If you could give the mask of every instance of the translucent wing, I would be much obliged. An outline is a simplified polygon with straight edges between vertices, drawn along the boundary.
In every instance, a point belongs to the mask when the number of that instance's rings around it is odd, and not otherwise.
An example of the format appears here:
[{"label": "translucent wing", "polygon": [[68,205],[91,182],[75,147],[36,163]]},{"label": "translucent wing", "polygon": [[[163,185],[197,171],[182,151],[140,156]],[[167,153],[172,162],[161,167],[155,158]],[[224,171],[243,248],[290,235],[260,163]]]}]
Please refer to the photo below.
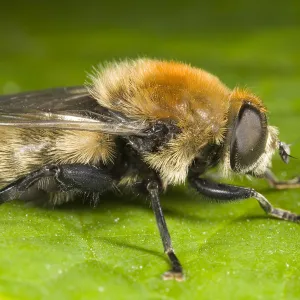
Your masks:
[{"label": "translucent wing", "polygon": [[21,93],[17,94],[0,96],[0,111],[14,112],[26,112],[34,110],[48,112],[53,112],[69,110],[82,110],[80,109],[92,110],[99,105],[97,102],[89,96],[89,94],[84,86],[77,86],[73,87],[68,87],[49,89],[45,90]]},{"label": "translucent wing", "polygon": [[116,111],[110,110],[99,105],[97,101],[90,96],[85,87],[77,87],[59,88],[18,94],[12,95],[0,96],[0,126],[24,128],[41,128],[62,129],[75,130],[98,131],[118,135],[144,135],[144,131],[150,126],[145,122],[133,120]]}]

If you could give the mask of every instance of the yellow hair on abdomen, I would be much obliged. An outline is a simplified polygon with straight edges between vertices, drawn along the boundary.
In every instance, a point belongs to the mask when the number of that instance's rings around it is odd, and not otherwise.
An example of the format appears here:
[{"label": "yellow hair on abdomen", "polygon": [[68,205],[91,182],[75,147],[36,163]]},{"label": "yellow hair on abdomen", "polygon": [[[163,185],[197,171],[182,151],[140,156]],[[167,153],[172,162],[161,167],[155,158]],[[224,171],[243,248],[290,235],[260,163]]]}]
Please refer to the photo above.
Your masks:
[{"label": "yellow hair on abdomen", "polygon": [[98,132],[60,130],[32,129],[0,128],[0,158],[0,185],[10,182],[48,164],[71,164],[75,163],[96,165],[102,162],[105,164],[112,160],[114,154],[115,148],[114,140],[108,135]]}]

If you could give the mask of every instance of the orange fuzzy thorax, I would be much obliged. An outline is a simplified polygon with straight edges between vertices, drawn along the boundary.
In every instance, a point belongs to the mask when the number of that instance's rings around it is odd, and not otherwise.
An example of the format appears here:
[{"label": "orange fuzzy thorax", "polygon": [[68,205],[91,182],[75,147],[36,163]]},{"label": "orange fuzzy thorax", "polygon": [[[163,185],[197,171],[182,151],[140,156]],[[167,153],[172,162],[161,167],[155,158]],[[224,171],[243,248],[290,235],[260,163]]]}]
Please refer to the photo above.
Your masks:
[{"label": "orange fuzzy thorax", "polygon": [[91,92],[101,105],[112,109],[116,109],[131,117],[136,117],[146,119],[162,119],[169,118],[175,120],[179,120],[185,123],[193,119],[197,119],[198,115],[203,115],[203,110],[220,110],[228,103],[229,89],[216,77],[203,70],[191,67],[185,64],[178,63],[144,59],[140,59],[135,61],[127,61],[116,64],[111,64],[99,72],[93,79],[93,85]]},{"label": "orange fuzzy thorax", "polygon": [[102,106],[119,111],[134,119],[151,121],[161,119],[168,119],[175,122],[182,132],[175,140],[170,141],[163,151],[145,156],[145,161],[153,168],[159,171],[166,182],[183,182],[186,176],[188,167],[192,160],[201,148],[208,142],[222,143],[224,135],[230,101],[230,91],[218,78],[207,72],[182,63],[143,59],[132,61],[126,61],[107,65],[92,77],[92,84],[89,90],[91,94]]}]

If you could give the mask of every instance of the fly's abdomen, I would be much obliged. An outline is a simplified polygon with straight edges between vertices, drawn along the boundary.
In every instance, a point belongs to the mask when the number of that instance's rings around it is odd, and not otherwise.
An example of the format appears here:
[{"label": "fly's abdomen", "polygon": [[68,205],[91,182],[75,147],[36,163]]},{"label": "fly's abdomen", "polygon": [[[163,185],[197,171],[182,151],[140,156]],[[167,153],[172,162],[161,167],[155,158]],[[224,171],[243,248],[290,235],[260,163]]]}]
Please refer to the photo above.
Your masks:
[{"label": "fly's abdomen", "polygon": [[11,182],[18,178],[27,174],[47,164],[70,164],[75,163],[96,165],[100,163],[107,163],[113,159],[114,153],[114,142],[109,135],[97,132],[59,130],[5,128],[0,128],[0,171],[0,185],[2,186]]}]

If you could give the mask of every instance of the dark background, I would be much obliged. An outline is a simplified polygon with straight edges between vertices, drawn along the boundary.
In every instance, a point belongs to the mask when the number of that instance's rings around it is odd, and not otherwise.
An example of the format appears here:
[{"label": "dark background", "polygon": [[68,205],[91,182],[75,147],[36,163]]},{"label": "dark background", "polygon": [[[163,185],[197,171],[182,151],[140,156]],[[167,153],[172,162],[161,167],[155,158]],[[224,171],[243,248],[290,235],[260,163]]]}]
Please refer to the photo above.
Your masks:
[{"label": "dark background", "polygon": [[153,1],[33,1],[4,3],[1,7],[0,18],[0,91],[5,92],[54,86],[80,84],[85,80],[86,72],[102,61],[128,57],[147,56],[160,58],[181,60],[207,69],[222,77],[224,81],[232,86],[236,84],[249,84],[250,78],[250,85],[262,76],[264,77],[295,73],[299,76],[299,68],[300,36],[299,32],[300,6],[298,1],[281,2],[277,1],[261,1],[257,4],[250,1]]}]

